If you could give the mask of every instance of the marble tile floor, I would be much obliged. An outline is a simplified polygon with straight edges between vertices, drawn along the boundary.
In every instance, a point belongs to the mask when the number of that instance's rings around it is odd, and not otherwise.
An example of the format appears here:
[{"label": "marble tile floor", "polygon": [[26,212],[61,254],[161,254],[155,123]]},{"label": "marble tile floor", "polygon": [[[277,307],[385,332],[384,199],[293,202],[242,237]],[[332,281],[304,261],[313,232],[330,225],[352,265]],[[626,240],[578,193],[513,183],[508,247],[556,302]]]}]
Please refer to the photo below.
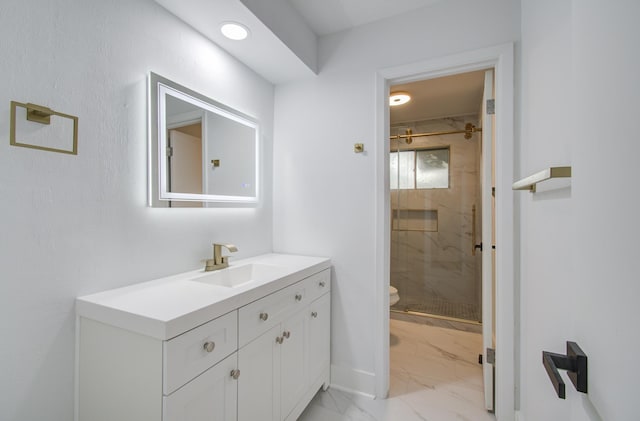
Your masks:
[{"label": "marble tile floor", "polygon": [[495,421],[495,417],[484,409],[481,366],[476,362],[482,346],[482,338],[480,334],[408,321],[391,319],[390,362],[391,372],[389,398],[382,400],[375,400],[330,388],[325,392],[319,391],[300,418],[301,421]]}]

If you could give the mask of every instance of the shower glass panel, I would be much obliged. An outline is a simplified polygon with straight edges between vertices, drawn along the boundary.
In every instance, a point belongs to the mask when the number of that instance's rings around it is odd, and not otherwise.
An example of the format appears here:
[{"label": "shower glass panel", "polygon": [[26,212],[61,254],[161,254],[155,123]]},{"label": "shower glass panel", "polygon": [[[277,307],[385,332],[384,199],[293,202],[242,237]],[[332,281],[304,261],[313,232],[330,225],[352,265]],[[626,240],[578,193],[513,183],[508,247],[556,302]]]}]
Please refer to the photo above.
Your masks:
[{"label": "shower glass panel", "polygon": [[[390,146],[391,229],[391,285],[398,289],[400,301],[392,307],[392,311],[415,313],[478,322],[480,318],[481,268],[480,253],[473,253],[473,218],[476,217],[476,231],[480,233],[480,180],[479,176],[480,150],[479,138],[465,139],[463,134],[421,137],[412,137],[410,144],[404,139],[391,139]],[[411,123],[411,127],[405,126],[391,127],[391,135],[404,135],[408,127],[415,133],[421,133],[455,129],[459,126],[463,127],[467,119],[442,119]]]},{"label": "shower glass panel", "polygon": [[415,188],[415,180],[413,168],[415,159],[413,151],[401,152],[403,151],[396,151],[398,152],[390,155],[390,162],[391,186],[397,186],[396,188],[404,189]]}]

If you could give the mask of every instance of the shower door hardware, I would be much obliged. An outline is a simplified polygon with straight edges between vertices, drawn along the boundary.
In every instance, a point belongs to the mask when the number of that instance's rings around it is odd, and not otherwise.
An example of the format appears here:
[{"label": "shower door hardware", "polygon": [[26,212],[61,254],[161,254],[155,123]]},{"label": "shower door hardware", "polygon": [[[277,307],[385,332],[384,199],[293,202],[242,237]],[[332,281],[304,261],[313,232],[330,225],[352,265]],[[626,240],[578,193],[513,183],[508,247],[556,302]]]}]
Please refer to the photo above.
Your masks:
[{"label": "shower door hardware", "polygon": [[475,248],[476,228],[476,207],[474,204],[472,207],[472,235],[471,233],[472,248],[471,252],[472,256],[475,256],[476,246]]},{"label": "shower door hardware", "polygon": [[542,351],[542,358],[543,364],[552,383],[559,399],[566,399],[565,384],[558,370],[560,369],[568,371],[568,375],[571,381],[579,392],[587,393],[587,356],[575,342],[566,341],[566,355],[558,354],[546,351]]},{"label": "shower door hardware", "polygon": [[401,135],[393,135],[388,138],[391,140],[398,139],[396,140],[405,139],[406,144],[411,144],[414,137],[420,137],[437,136],[453,134],[458,134],[465,133],[465,139],[470,139],[473,133],[477,133],[482,132],[483,129],[481,127],[477,127],[471,123],[467,123],[464,130],[442,131],[423,133],[413,133],[411,129],[406,129],[405,134]]},{"label": "shower door hardware", "polygon": [[476,205],[473,205],[472,208],[472,256],[476,256],[476,250],[479,249],[482,253],[483,249],[483,243],[477,244],[475,243],[476,235]]}]

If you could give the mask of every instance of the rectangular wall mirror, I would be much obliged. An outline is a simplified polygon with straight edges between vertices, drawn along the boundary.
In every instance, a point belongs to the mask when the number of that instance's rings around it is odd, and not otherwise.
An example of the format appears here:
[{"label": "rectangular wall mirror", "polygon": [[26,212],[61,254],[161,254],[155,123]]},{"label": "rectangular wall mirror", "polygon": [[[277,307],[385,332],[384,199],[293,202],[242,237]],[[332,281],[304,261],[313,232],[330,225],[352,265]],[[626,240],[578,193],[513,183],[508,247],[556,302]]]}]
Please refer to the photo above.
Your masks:
[{"label": "rectangular wall mirror", "polygon": [[149,78],[149,205],[156,207],[195,207],[256,205],[259,200],[260,133],[257,120],[186,87],[151,72]]}]

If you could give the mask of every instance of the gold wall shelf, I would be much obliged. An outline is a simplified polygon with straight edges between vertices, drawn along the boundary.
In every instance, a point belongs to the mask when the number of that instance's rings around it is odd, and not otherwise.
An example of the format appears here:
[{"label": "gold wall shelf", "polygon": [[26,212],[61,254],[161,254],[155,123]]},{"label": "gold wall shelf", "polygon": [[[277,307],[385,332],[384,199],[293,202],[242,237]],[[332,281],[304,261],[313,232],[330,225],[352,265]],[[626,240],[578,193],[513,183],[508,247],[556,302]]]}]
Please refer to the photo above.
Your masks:
[{"label": "gold wall shelf", "polygon": [[[11,100],[10,123],[10,145],[15,146],[68,154],[77,155],[78,151],[78,117],[58,112],[46,107],[30,103],[22,103]],[[26,109],[26,120],[46,125],[50,124],[51,116],[56,116],[73,120],[73,140],[72,149],[65,149],[41,146],[28,143],[24,143],[16,141],[16,111],[18,106]]]},{"label": "gold wall shelf", "polygon": [[528,190],[532,193],[536,193],[536,185],[541,182],[555,178],[566,178],[571,177],[571,166],[564,166],[562,167],[551,167],[527,177],[513,183],[512,188],[514,190]]}]

